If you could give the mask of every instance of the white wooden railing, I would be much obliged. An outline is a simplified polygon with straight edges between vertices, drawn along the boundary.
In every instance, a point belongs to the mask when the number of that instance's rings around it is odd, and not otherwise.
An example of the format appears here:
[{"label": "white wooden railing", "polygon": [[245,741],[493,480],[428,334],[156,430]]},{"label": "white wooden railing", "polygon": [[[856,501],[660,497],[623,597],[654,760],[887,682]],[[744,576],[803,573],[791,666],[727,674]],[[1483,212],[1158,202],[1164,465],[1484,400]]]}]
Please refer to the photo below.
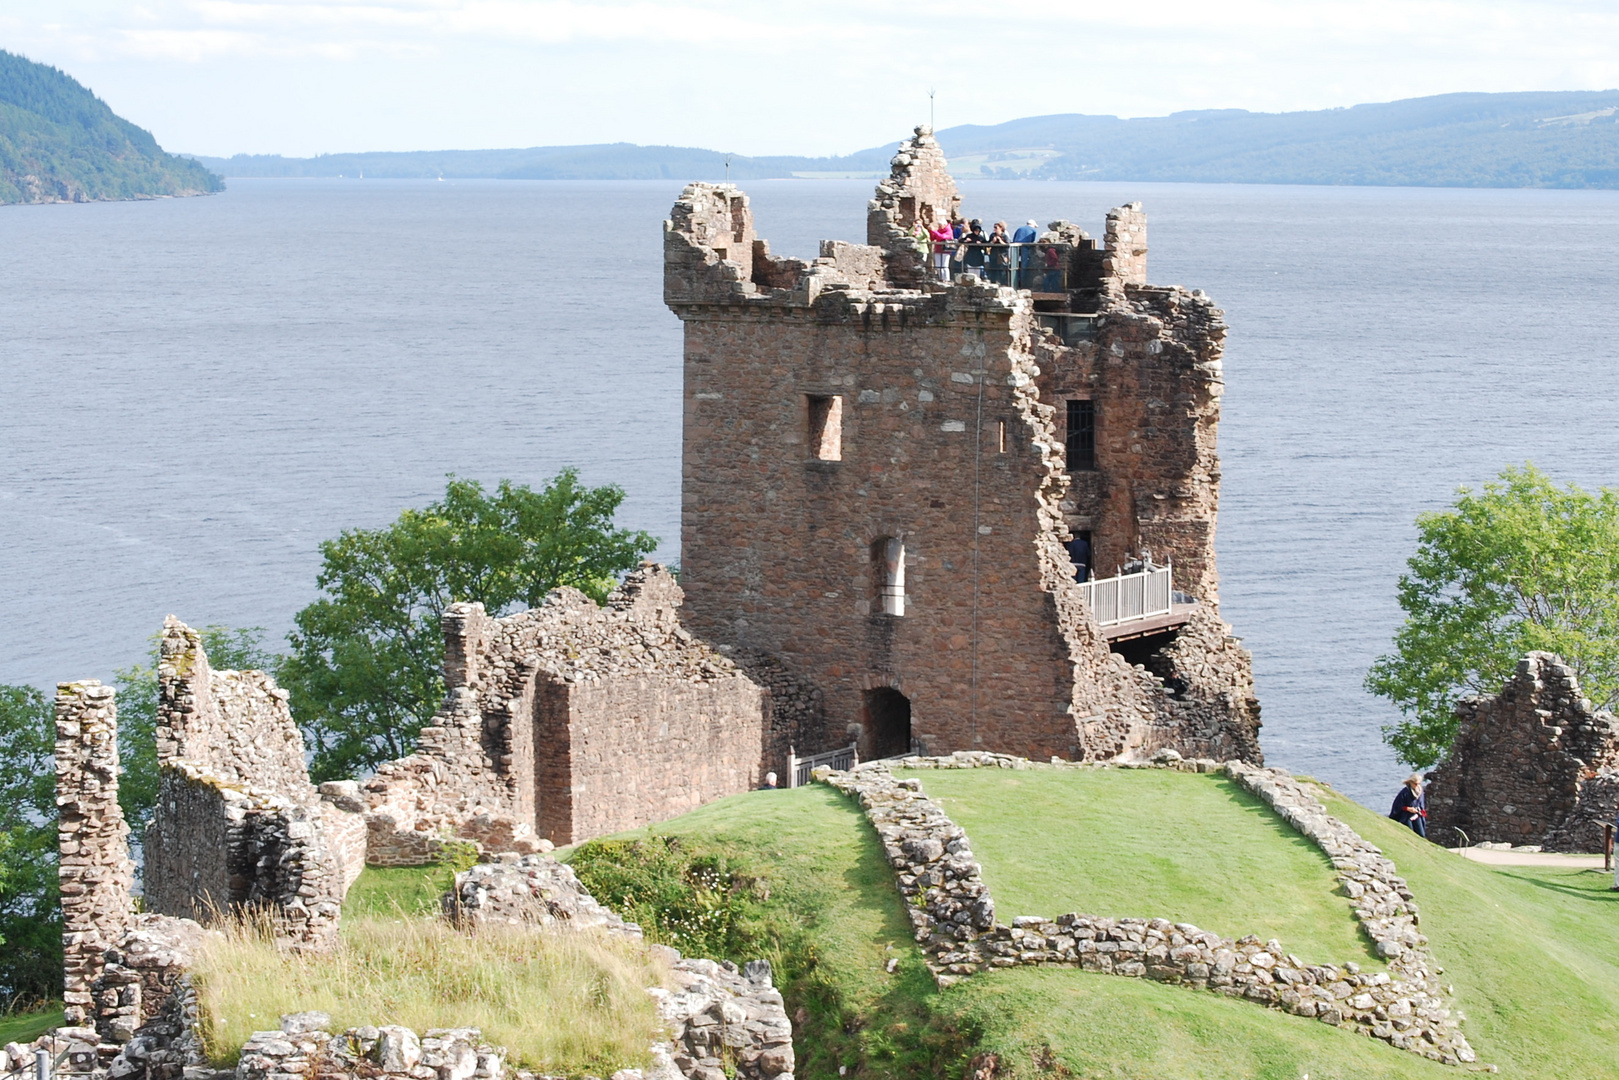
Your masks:
[{"label": "white wooden railing", "polygon": [[1120,574],[1112,578],[1090,580],[1079,585],[1085,602],[1101,627],[1107,627],[1171,613],[1173,600],[1171,567],[1166,566],[1129,574]]},{"label": "white wooden railing", "polygon": [[813,770],[825,765],[837,771],[846,771],[854,767],[858,762],[857,747],[855,743],[846,747],[800,759],[793,750],[789,748],[788,769],[788,787],[793,788],[808,785]]}]

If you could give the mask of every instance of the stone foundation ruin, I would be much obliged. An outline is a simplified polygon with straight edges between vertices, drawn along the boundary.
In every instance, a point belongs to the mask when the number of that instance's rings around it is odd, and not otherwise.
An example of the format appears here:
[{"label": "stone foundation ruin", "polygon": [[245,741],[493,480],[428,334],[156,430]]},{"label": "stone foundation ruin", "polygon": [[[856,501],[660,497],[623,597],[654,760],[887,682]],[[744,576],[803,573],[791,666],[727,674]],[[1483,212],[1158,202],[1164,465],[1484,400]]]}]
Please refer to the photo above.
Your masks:
[{"label": "stone foundation ruin", "polygon": [[1530,652],[1497,695],[1465,699],[1457,705],[1458,734],[1447,758],[1428,776],[1428,838],[1450,846],[1485,843],[1539,846],[1548,851],[1594,852],[1603,850],[1605,825],[1613,822],[1619,806],[1619,722],[1611,712],[1593,710],[1570,666],[1551,653]]}]

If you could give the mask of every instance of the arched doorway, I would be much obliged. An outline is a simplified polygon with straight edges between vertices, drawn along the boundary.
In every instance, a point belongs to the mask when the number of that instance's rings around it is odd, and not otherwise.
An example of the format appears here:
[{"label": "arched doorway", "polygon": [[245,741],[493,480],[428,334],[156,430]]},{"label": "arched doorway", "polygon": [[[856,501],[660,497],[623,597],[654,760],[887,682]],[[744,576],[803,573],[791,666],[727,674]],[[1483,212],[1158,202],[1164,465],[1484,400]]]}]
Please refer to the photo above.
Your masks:
[{"label": "arched doorway", "polygon": [[864,728],[867,744],[863,758],[873,760],[907,755],[911,747],[911,702],[906,696],[893,688],[883,687],[866,691],[864,695]]}]

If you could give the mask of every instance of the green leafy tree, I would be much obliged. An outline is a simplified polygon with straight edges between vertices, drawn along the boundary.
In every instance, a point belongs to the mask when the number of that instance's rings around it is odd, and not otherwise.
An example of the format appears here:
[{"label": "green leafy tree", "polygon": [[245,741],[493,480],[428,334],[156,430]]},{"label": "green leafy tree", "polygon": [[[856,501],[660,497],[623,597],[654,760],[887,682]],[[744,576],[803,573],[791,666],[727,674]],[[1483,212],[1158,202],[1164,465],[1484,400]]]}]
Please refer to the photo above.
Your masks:
[{"label": "green leafy tree", "polygon": [[34,687],[0,684],[0,1013],[7,1007],[60,996],[62,971],[61,926],[58,888],[54,753],[55,729],[52,703]]},{"label": "green leafy tree", "polygon": [[[135,841],[141,841],[149,824],[157,796],[158,772],[155,743],[159,694],[157,668],[160,657],[161,634],[153,635],[148,662],[116,670],[120,761],[123,771],[120,779],[119,800]],[[262,627],[234,628],[211,624],[198,632],[212,670],[276,670],[281,658],[264,647]]]},{"label": "green leafy tree", "polygon": [[618,486],[586,487],[569,468],[538,491],[503,480],[492,494],[476,482],[450,478],[443,499],[421,509],[406,509],[392,525],[378,530],[351,530],[321,545],[323,564],[318,583],[326,595],[297,614],[291,654],[278,671],[313,754],[312,774],[316,781],[350,776],[411,752],[421,727],[435,714],[443,696],[441,615],[451,602],[478,601],[493,614],[539,603],[556,586],[575,586],[601,603],[614,586],[616,575],[634,567],[657,543],[648,533],[613,528],[612,520],[625,495]]},{"label": "green leafy tree", "polygon": [[1477,493],[1462,488],[1452,509],[1418,517],[1419,545],[1399,583],[1399,602],[1407,617],[1395,637],[1395,652],[1378,658],[1366,676],[1367,690],[1392,700],[1406,715],[1384,729],[1384,739],[1412,766],[1424,769],[1444,758],[1456,736],[1455,705],[1463,696],[1497,692],[1525,653],[1538,649],[1558,654],[1574,668],[1584,692],[1600,707],[1611,707],[1619,697],[1619,492],[1604,488],[1593,494],[1572,485],[1562,489],[1532,465],[1508,469]]}]

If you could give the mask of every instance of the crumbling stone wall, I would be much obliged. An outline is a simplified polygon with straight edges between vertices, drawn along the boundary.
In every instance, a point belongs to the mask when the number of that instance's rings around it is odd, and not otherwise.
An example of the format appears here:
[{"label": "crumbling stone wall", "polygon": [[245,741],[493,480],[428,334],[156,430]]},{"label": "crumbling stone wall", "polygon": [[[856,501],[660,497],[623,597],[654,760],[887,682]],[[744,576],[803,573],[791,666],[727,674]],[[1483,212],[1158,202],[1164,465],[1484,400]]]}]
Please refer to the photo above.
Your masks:
[{"label": "crumbling stone wall", "polygon": [[537,608],[494,620],[477,604],[453,604],[446,615],[448,695],[435,724],[425,729],[416,755],[384,766],[364,787],[370,830],[368,860],[404,864],[424,862],[448,838],[472,839],[487,850],[530,852],[664,819],[716,798],[755,787],[764,770],[770,697],[730,659],[687,632],[678,617],[683,591],[666,569],[649,563],[629,576],[603,608],[575,589],[557,589]]},{"label": "crumbling stone wall", "polygon": [[352,805],[324,799],[308,779],[301,736],[286,705],[287,696],[265,672],[213,671],[197,633],[172,616],[165,621],[159,663],[158,801],[145,846],[145,897],[149,910],[204,921],[249,906],[269,912],[289,943],[298,948],[329,948],[335,943],[342,898],[363,866],[363,851],[356,842],[364,823]]},{"label": "crumbling stone wall", "polygon": [[[719,256],[721,226],[756,239],[747,199],[728,185],[689,184],[665,226],[665,299],[684,323],[686,385],[682,541],[687,616],[694,631],[737,657],[766,656],[820,693],[814,736],[794,745],[803,754],[858,742],[864,758],[892,741],[878,735],[872,695],[897,690],[910,704],[910,739],[929,751],[992,748],[1035,756],[1095,760],[1183,745],[1190,752],[1260,759],[1250,661],[1220,622],[1213,545],[1219,470],[1215,447],[1224,323],[1202,294],[1145,286],[1146,224],[1138,203],[1109,215],[1105,249],[1074,231],[1075,260],[1096,282],[1072,295],[1100,305],[1098,338],[1066,346],[1039,326],[1034,295],[971,278],[937,283],[913,227],[938,212],[959,217],[959,199],[931,132],[905,141],[868,209],[868,246],[831,244],[789,285],[782,265],[733,272]],[[1177,589],[1196,597],[1207,613],[1153,665],[1137,667],[1115,655],[1082,603],[1064,545],[1074,527],[1092,530],[1096,566],[1150,546],[1158,560],[1174,559]],[[1100,395],[1098,472],[1069,474],[1060,410],[1068,397]],[[904,615],[885,615],[876,595],[875,551],[891,537],[904,542]],[[841,423],[836,454],[813,426],[830,401]]]},{"label": "crumbling stone wall", "polygon": [[59,817],[59,872],[63,920],[65,1024],[71,1027],[93,1026],[98,1010],[93,991],[106,966],[106,953],[122,938],[133,922],[134,866],[127,847],[128,828],[118,802],[119,767],[115,690],[92,680],[59,684],[55,703],[57,790]]},{"label": "crumbling stone wall", "polygon": [[1601,851],[1603,824],[1614,820],[1614,804],[1619,802],[1619,782],[1612,778],[1619,765],[1619,723],[1612,713],[1595,711],[1580,690],[1574,671],[1553,653],[1531,652],[1520,661],[1515,674],[1495,696],[1469,698],[1457,704],[1458,734],[1448,756],[1430,776],[1427,793],[1429,838],[1445,844],[1459,843],[1458,829],[1472,842],[1512,843],[1565,851]]},{"label": "crumbling stone wall", "polygon": [[135,914],[134,865],[128,848],[128,829],[118,803],[119,762],[115,691],[92,680],[59,684],[55,706],[57,791],[59,814],[59,869],[63,916],[65,1025],[55,1035],[68,1046],[65,1073],[101,1076],[146,1025],[159,1022],[204,931],[196,923],[156,914]]}]

